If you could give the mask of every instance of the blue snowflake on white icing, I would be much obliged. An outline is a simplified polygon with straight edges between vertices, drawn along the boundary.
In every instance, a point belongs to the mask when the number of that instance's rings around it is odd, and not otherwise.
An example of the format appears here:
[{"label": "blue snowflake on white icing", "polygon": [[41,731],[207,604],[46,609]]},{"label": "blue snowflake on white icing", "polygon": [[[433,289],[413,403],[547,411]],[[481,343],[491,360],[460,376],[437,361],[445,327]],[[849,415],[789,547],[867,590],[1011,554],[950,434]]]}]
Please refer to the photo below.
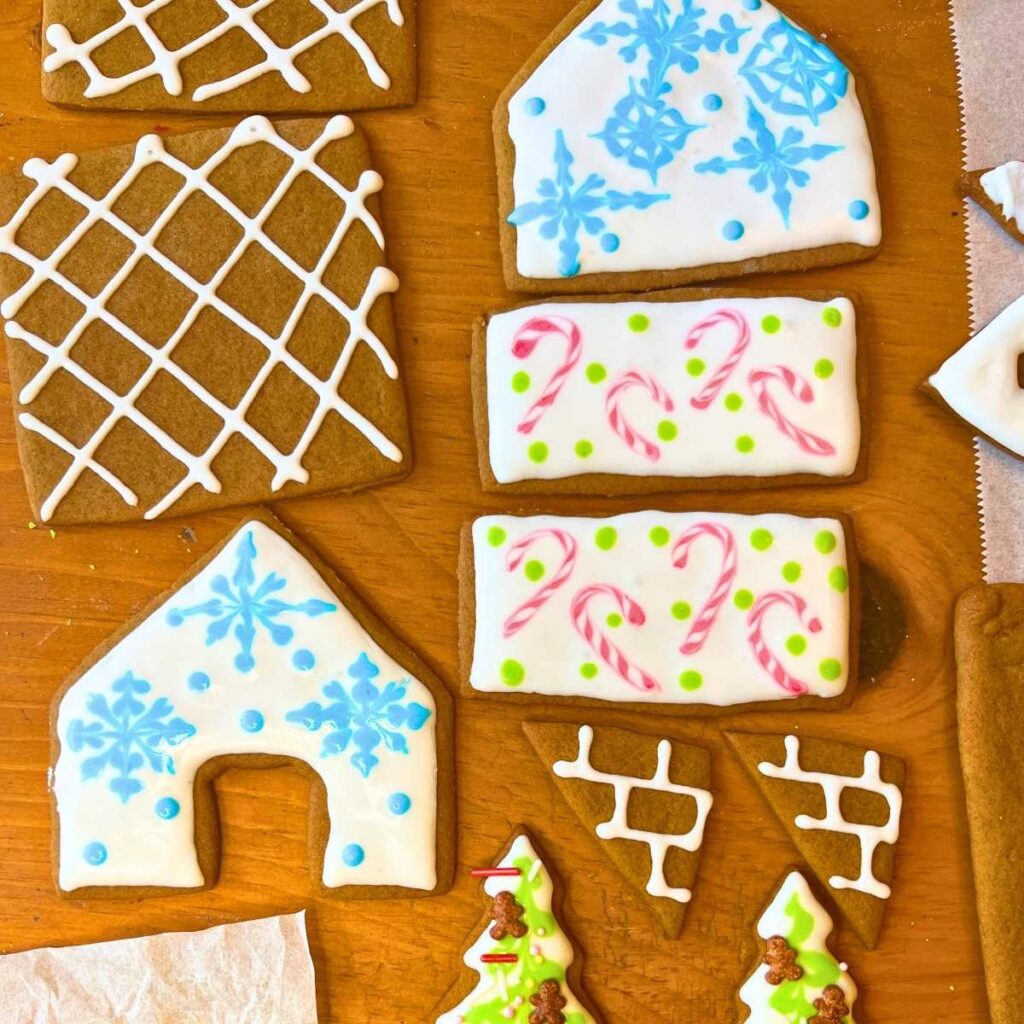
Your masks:
[{"label": "blue snowflake on white icing", "polygon": [[167,620],[172,627],[181,626],[189,617],[208,616],[212,621],[207,625],[206,644],[212,646],[233,632],[241,648],[234,658],[234,665],[243,673],[255,668],[253,649],[258,630],[263,627],[274,644],[286,647],[295,635],[294,627],[276,620],[287,614],[315,617],[336,610],[337,605],[314,598],[296,603],[289,603],[272,596],[287,586],[287,581],[272,570],[257,584],[255,565],[257,553],[253,532],[248,530],[239,543],[237,553],[238,565],[230,580],[225,575],[217,574],[211,582],[210,588],[216,596],[188,608],[170,610]]},{"label": "blue snowflake on white icing", "polygon": [[111,685],[117,697],[110,705],[105,695],[94,693],[87,698],[86,707],[95,720],[87,722],[77,718],[71,721],[66,734],[67,745],[72,752],[79,753],[87,749],[102,752],[81,761],[82,780],[94,779],[110,769],[115,772],[108,786],[125,803],[144,788],[143,781],[133,776],[147,766],[152,772],[174,774],[174,759],[159,746],[174,747],[196,734],[196,727],[180,717],[171,717],[175,709],[166,697],[158,697],[148,706],[139,698],[151,692],[152,686],[129,671]]},{"label": "blue snowflake on white icing", "polygon": [[387,682],[382,689],[372,681],[380,674],[380,669],[362,652],[357,660],[348,669],[348,674],[355,682],[349,691],[341,682],[332,681],[323,687],[324,696],[332,700],[328,705],[313,700],[302,708],[286,713],[286,720],[302,724],[311,731],[318,731],[326,725],[334,729],[325,735],[321,753],[323,757],[346,753],[351,748],[350,762],[366,779],[380,760],[376,752],[381,745],[391,753],[409,754],[408,743],[401,730],[412,732],[420,730],[431,716],[430,710],[417,702],[405,702],[409,681]]},{"label": "blue snowflake on white icing", "polygon": [[536,189],[540,201],[526,202],[513,210],[508,219],[510,224],[519,227],[540,220],[540,236],[547,240],[559,239],[560,256],[558,271],[564,278],[579,275],[581,249],[579,238],[581,230],[592,236],[602,236],[602,245],[612,250],[618,247],[618,237],[605,233],[606,221],[596,213],[602,210],[615,212],[629,208],[643,210],[658,202],[669,198],[668,194],[652,194],[636,191],[627,193],[611,189],[605,191],[606,180],[593,172],[577,186],[571,169],[575,160],[566,143],[563,130],[556,132],[555,160],[556,172],[554,178],[543,178]]},{"label": "blue snowflake on white icing", "polygon": [[849,72],[825,44],[780,16],[779,20],[768,27],[759,42],[754,46],[740,70],[760,101],[782,114],[808,117],[817,127],[821,115],[835,108],[848,91]]},{"label": "blue snowflake on white icing", "polygon": [[756,193],[764,193],[771,187],[773,201],[781,214],[784,224],[789,228],[792,197],[790,187],[803,188],[810,182],[810,174],[800,168],[801,164],[811,161],[817,162],[842,149],[838,146],[818,144],[808,146],[802,145],[805,133],[791,126],[785,127],[780,140],[770,129],[765,118],[752,101],[748,101],[748,126],[752,133],[751,137],[743,136],[733,143],[735,158],[716,157],[709,161],[696,164],[694,170],[699,173],[725,174],[733,169],[752,172],[747,182]]}]

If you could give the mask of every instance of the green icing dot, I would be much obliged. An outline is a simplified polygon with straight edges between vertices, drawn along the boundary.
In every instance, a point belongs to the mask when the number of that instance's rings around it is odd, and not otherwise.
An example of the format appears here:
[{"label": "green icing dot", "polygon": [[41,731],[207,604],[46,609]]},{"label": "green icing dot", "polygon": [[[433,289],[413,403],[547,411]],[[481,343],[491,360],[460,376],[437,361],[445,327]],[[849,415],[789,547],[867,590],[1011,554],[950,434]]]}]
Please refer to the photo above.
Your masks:
[{"label": "green icing dot", "polygon": [[735,441],[736,450],[743,454],[748,454],[754,450],[755,446],[755,442],[753,438],[748,435],[742,435]]},{"label": "green icing dot", "polygon": [[649,537],[651,543],[658,547],[663,547],[670,541],[670,534],[667,528],[660,526],[655,526],[650,530]]},{"label": "green icing dot", "polygon": [[672,605],[671,612],[672,616],[677,620],[684,621],[690,617],[692,613],[691,605],[685,601],[678,601]]},{"label": "green icing dot", "polygon": [[538,441],[530,445],[527,452],[530,460],[536,463],[544,463],[548,457],[549,451],[548,446],[543,442]]},{"label": "green icing dot", "polygon": [[623,622],[621,614],[614,612],[608,615],[606,619],[607,625],[612,628],[617,628],[621,626]]},{"label": "green icing dot", "polygon": [[605,379],[607,375],[606,367],[599,363],[595,362],[589,364],[586,368],[586,374],[587,378],[590,382],[595,384],[599,383]]},{"label": "green icing dot", "polygon": [[598,548],[602,550],[607,551],[613,548],[617,541],[617,531],[612,527],[605,527],[598,529],[595,535],[595,542]]},{"label": "green icing dot", "polygon": [[512,387],[513,391],[519,394],[526,392],[529,388],[531,383],[529,374],[524,371],[519,371],[514,374],[512,378]]},{"label": "green icing dot", "polygon": [[733,600],[736,607],[741,610],[747,610],[754,604],[754,596],[752,592],[746,589],[740,589],[734,596]]},{"label": "green icing dot", "polygon": [[774,315],[769,315],[763,318],[761,326],[764,332],[768,334],[776,334],[781,328],[782,324],[780,318]]},{"label": "green icing dot", "polygon": [[521,685],[525,678],[525,669],[521,663],[513,659],[508,659],[503,662],[500,668],[500,672],[502,680],[507,686],[514,687]]},{"label": "green icing dot", "polygon": [[782,576],[787,582],[794,583],[798,581],[802,574],[802,568],[798,562],[786,562],[782,569]]},{"label": "green icing dot", "polygon": [[828,580],[831,587],[840,593],[844,593],[848,588],[849,580],[847,570],[840,566],[838,566],[829,571]]},{"label": "green icing dot", "polygon": [[821,359],[814,365],[814,374],[820,379],[825,380],[831,377],[834,371],[834,365],[829,359]]},{"label": "green icing dot", "polygon": [[587,458],[593,453],[594,447],[592,443],[588,440],[579,440],[575,446],[575,453],[580,458]]},{"label": "green icing dot", "polygon": [[742,408],[743,404],[743,399],[738,393],[729,393],[724,400],[724,404],[727,411],[736,412]]},{"label": "green icing dot", "polygon": [[822,312],[822,318],[825,324],[831,327],[836,328],[842,324],[843,320],[842,313],[838,308],[829,306]]},{"label": "green icing dot", "polygon": [[527,579],[533,582],[539,581],[545,574],[545,567],[543,563],[537,560],[529,560],[524,567],[524,572]]},{"label": "green icing dot", "polygon": [[650,326],[650,321],[649,317],[643,314],[638,313],[630,316],[627,321],[628,326],[631,331],[638,333],[645,332]]},{"label": "green icing dot", "polygon": [[806,638],[799,634],[793,634],[787,639],[786,644],[787,649],[792,655],[799,656],[806,652],[807,644]]},{"label": "green icing dot", "polygon": [[750,536],[750,544],[755,550],[762,551],[766,551],[772,546],[774,539],[772,533],[766,529],[758,528],[753,531]]},{"label": "green icing dot", "polygon": [[681,673],[679,677],[679,685],[683,690],[692,692],[700,689],[703,683],[703,678],[700,672],[692,670],[686,670]]},{"label": "green icing dot", "polygon": [[814,540],[815,547],[821,553],[826,555],[830,553],[835,549],[837,542],[836,536],[832,531],[824,530],[817,533]]},{"label": "green icing dot", "polygon": [[678,427],[672,420],[662,420],[657,427],[657,432],[658,436],[662,441],[669,442],[675,439],[678,434]]},{"label": "green icing dot", "polygon": [[500,526],[493,526],[488,531],[487,538],[488,543],[493,547],[501,547],[507,538],[507,532]]},{"label": "green icing dot", "polygon": [[699,376],[706,370],[706,364],[701,358],[693,357],[687,361],[686,366],[687,373],[695,378]]},{"label": "green icing dot", "polygon": [[594,679],[598,673],[598,666],[591,662],[586,662],[580,666],[579,673],[585,679]]},{"label": "green icing dot", "polygon": [[823,659],[819,666],[819,672],[822,678],[827,681],[834,681],[838,679],[842,672],[842,668],[841,664],[837,659]]}]

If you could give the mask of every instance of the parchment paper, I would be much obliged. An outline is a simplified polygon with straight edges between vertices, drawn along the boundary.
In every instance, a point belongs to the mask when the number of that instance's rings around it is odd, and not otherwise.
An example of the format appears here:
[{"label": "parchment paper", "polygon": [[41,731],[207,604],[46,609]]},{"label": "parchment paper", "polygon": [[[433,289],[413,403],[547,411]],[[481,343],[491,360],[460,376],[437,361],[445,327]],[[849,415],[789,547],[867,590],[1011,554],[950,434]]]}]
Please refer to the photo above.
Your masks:
[{"label": "parchment paper", "polygon": [[317,1024],[315,979],[306,936],[304,913],[227,925],[190,933],[172,933],[84,946],[37,950],[0,957],[0,1019],[6,1024]]},{"label": "parchment paper", "polygon": [[[984,168],[1024,157],[1024,0],[952,0],[953,30],[958,57],[962,106],[965,170]],[[1024,582],[1024,463],[980,438],[975,441],[986,582]],[[1024,291],[1024,249],[973,202],[966,201],[966,218],[971,301],[972,330],[977,331]]]}]

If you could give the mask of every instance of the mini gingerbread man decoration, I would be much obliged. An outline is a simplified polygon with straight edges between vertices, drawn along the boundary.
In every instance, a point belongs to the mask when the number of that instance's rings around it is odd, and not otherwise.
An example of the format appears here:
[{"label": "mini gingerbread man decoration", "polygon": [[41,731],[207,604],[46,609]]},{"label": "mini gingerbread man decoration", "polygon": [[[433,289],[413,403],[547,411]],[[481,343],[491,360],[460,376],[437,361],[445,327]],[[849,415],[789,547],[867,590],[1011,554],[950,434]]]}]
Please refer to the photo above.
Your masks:
[{"label": "mini gingerbread man decoration", "polygon": [[786,939],[780,936],[775,936],[767,939],[767,947],[761,962],[770,968],[766,973],[766,979],[770,985],[777,986],[786,980],[793,981],[799,980],[803,975],[803,969],[796,963],[797,951],[790,947]]},{"label": "mini gingerbread man decoration", "polygon": [[491,917],[494,923],[489,933],[491,938],[499,941],[509,935],[515,938],[521,938],[527,934],[528,930],[526,925],[521,919],[524,913],[524,909],[515,899],[512,893],[508,891],[501,891],[494,899],[491,913]]},{"label": "mini gingerbread man decoration", "polygon": [[845,995],[842,989],[835,985],[829,985],[824,989],[821,997],[815,1000],[813,1005],[818,1012],[809,1022],[809,1024],[841,1024],[849,1014],[850,1010],[845,1000]]},{"label": "mini gingerbread man decoration", "polygon": [[530,1002],[536,1009],[529,1015],[529,1024],[565,1024],[566,1018],[561,1011],[566,1005],[566,999],[561,995],[559,983],[552,979],[542,982],[536,994],[530,996]]}]

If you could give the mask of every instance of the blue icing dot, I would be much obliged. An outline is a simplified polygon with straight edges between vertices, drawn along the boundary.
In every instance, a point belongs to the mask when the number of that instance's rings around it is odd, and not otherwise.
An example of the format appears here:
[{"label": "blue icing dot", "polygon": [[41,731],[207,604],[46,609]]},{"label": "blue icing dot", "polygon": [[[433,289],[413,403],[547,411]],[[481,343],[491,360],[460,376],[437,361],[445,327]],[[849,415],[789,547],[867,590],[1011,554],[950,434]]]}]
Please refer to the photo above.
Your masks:
[{"label": "blue icing dot", "polygon": [[315,666],[316,660],[314,655],[309,649],[299,649],[294,654],[292,660],[295,667],[302,671],[307,671],[311,669]]},{"label": "blue icing dot", "polygon": [[188,685],[191,690],[197,693],[204,692],[209,689],[211,682],[210,678],[205,672],[192,672],[188,680]]},{"label": "blue icing dot", "polygon": [[619,249],[621,242],[619,236],[612,233],[606,233],[601,237],[600,242],[602,249],[608,253],[613,253]]},{"label": "blue icing dot", "polygon": [[733,220],[726,223],[723,229],[723,234],[726,239],[730,241],[737,241],[743,237],[745,233],[744,225],[741,222]]},{"label": "blue icing dot", "polygon": [[859,221],[863,220],[868,216],[870,209],[869,204],[862,200],[852,201],[849,207],[849,215],[855,220]]},{"label": "blue icing dot", "polygon": [[546,103],[541,97],[534,97],[526,101],[525,106],[526,113],[530,116],[538,116],[544,113],[546,109]]},{"label": "blue icing dot", "polygon": [[234,657],[234,663],[240,672],[250,672],[255,666],[255,660],[254,656],[248,653],[242,652]]},{"label": "blue icing dot", "polygon": [[85,846],[83,853],[83,857],[88,864],[95,866],[100,866],[107,860],[108,854],[107,848],[101,842],[91,842]]},{"label": "blue icing dot", "polygon": [[365,851],[359,844],[348,844],[342,851],[342,860],[346,866],[354,868],[362,864],[365,858]]},{"label": "blue icing dot", "polygon": [[262,730],[265,723],[264,716],[257,710],[250,709],[243,712],[240,718],[241,727],[246,731],[252,733],[256,733]]},{"label": "blue icing dot", "polygon": [[389,798],[388,807],[391,812],[396,815],[403,815],[407,813],[411,807],[412,802],[409,796],[404,793],[399,792],[394,794]]},{"label": "blue icing dot", "polygon": [[703,105],[706,110],[710,112],[716,112],[722,109],[723,105],[723,101],[721,96],[714,93],[707,94],[703,101]]},{"label": "blue icing dot", "polygon": [[762,4],[762,0],[743,0],[743,6],[748,10],[755,11],[761,8]]},{"label": "blue icing dot", "polygon": [[171,820],[178,816],[180,809],[180,804],[176,799],[169,797],[158,800],[155,806],[155,812],[159,818],[166,820]]}]

